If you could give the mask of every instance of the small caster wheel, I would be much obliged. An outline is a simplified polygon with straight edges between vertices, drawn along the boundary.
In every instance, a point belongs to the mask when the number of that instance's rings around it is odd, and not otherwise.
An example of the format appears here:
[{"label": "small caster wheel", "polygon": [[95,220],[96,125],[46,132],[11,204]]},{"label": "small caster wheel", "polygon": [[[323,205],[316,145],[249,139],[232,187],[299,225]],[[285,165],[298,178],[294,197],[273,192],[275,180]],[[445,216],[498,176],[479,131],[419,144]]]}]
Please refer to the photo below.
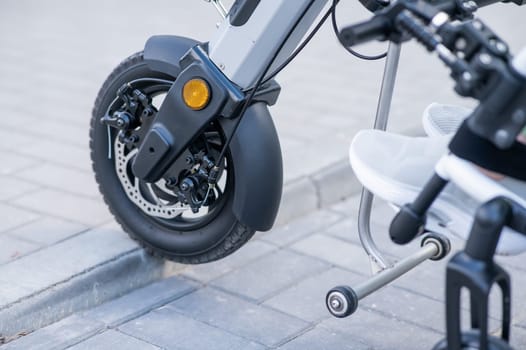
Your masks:
[{"label": "small caster wheel", "polygon": [[[479,331],[475,330],[473,330],[466,332],[462,333],[461,340],[461,350],[476,350],[480,349],[479,337],[480,335]],[[488,336],[488,350],[513,350],[511,346],[506,342],[503,339],[491,336]],[[432,350],[450,350],[448,347],[447,341],[448,340],[444,339],[437,344]]]},{"label": "small caster wheel", "polygon": [[334,316],[339,318],[343,318],[348,316],[352,314],[356,311],[358,304],[358,298],[356,294],[353,289],[347,286],[337,286],[332,289],[327,293],[326,300],[326,305],[330,313]]},{"label": "small caster wheel", "polygon": [[422,247],[428,244],[435,244],[438,248],[438,253],[429,259],[435,261],[443,259],[444,257],[448,255],[451,249],[451,244],[448,238],[442,235],[432,232],[430,232],[422,239],[421,244]]}]

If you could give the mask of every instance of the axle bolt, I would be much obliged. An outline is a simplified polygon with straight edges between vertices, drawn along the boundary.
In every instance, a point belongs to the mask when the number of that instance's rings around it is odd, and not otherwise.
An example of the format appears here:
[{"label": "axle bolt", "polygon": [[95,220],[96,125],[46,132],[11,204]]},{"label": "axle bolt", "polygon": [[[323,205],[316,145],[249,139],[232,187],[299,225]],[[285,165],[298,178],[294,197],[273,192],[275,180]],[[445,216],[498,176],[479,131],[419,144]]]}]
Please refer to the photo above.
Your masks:
[{"label": "axle bolt", "polygon": [[194,186],[194,185],[191,179],[187,178],[185,178],[182,182],[180,186],[180,188],[183,192],[187,192],[191,190]]}]

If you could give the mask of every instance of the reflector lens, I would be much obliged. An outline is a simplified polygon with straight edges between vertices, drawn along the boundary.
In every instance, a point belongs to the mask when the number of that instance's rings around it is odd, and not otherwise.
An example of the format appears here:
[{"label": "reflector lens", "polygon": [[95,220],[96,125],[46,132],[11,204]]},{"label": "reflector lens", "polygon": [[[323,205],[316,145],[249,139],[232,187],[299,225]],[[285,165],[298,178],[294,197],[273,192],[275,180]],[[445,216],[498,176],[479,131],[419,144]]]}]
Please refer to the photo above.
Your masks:
[{"label": "reflector lens", "polygon": [[200,110],[206,107],[210,99],[210,90],[207,83],[202,79],[196,78],[190,80],[186,82],[183,88],[183,99],[186,105],[190,108],[194,110]]}]

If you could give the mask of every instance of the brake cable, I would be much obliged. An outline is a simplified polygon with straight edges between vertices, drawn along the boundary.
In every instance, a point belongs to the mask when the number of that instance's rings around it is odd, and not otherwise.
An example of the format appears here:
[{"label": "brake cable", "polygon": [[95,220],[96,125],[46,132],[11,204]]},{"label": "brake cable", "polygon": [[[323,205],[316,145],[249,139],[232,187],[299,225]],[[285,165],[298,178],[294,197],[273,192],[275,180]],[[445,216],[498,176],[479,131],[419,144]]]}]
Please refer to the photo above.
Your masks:
[{"label": "brake cable", "polygon": [[345,45],[341,37],[340,32],[336,20],[336,6],[340,0],[333,0],[331,20],[332,24],[333,30],[339,42],[346,51],[356,57],[360,59],[367,60],[378,60],[387,57],[387,51],[381,54],[370,56],[362,54]]}]

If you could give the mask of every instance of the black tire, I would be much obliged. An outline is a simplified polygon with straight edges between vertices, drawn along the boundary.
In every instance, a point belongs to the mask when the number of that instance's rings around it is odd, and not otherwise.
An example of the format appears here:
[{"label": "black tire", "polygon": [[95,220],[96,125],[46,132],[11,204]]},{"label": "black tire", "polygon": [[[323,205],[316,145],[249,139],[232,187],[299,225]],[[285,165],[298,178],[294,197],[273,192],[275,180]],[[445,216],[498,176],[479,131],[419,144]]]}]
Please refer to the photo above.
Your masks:
[{"label": "black tire", "polygon": [[[111,144],[108,140],[108,129],[100,121],[116,97],[118,89],[124,84],[138,79],[151,78],[174,81],[175,77],[150,70],[144,62],[142,51],[127,58],[109,75],[99,92],[93,109],[90,132],[90,145],[92,165],[97,183],[105,201],[114,217],[131,238],[137,241],[148,253],[185,264],[200,264],[220,259],[234,252],[253,236],[254,231],[238,221],[232,211],[233,194],[235,187],[233,171],[228,176],[225,191],[215,207],[201,218],[193,219],[184,219],[180,217],[168,219],[148,215],[129,199],[117,174],[113,157],[109,160],[108,151],[116,136],[116,132],[110,132]],[[227,161],[234,162],[227,155]]]}]

